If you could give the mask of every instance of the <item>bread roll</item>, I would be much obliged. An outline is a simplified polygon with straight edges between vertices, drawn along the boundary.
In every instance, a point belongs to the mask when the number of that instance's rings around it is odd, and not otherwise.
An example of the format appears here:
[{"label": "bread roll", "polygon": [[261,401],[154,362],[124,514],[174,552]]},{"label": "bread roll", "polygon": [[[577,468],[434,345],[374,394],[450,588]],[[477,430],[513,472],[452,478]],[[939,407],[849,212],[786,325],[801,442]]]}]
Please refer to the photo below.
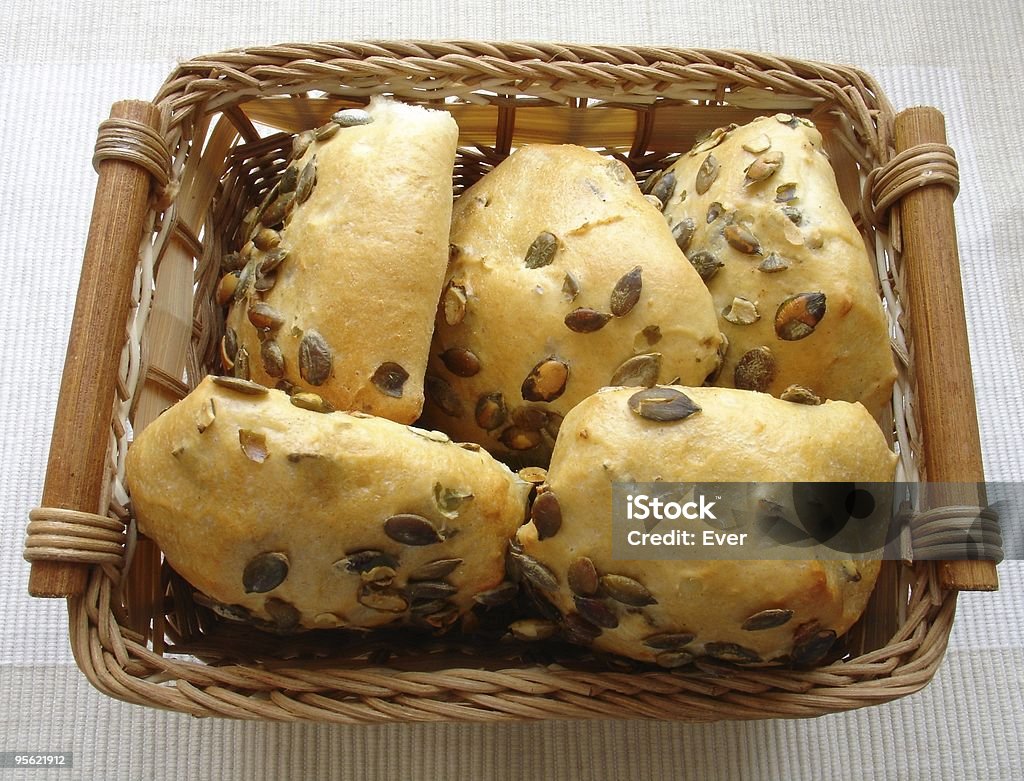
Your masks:
[{"label": "bread roll", "polygon": [[336,408],[365,411],[405,423],[414,422],[423,407],[422,383],[435,309],[448,257],[448,232],[452,202],[452,175],[458,128],[449,114],[375,97],[366,111],[348,109],[314,135],[298,137],[299,157],[282,179],[277,199],[263,211],[263,226],[254,226],[254,239],[241,254],[250,260],[233,296],[238,299],[228,316],[225,357],[237,367],[237,350],[244,350],[242,374],[264,385],[315,391]]},{"label": "bread roll", "polygon": [[564,420],[547,477],[546,491],[535,501],[532,521],[517,532],[519,551],[513,557],[535,592],[558,609],[570,638],[592,642],[593,647],[671,668],[703,655],[754,664],[783,659],[804,664],[818,661],[863,612],[879,570],[878,561],[738,561],[612,560],[612,482],[738,482],[891,481],[896,463],[874,421],[861,406],[837,401],[814,407],[782,401],[763,394],[725,388],[657,388],[678,399],[685,395],[698,410],[663,422],[641,416],[629,404],[637,389],[607,389],[580,403]]},{"label": "bread roll", "polygon": [[281,631],[322,627],[373,627],[398,621],[442,630],[479,600],[489,601],[510,590],[503,582],[506,545],[524,518],[528,485],[476,446],[459,446],[438,432],[423,431],[361,413],[322,413],[298,407],[309,400],[239,380],[207,378],[190,394],[147,427],[131,445],[126,462],[127,479],[140,531],[155,540],[173,568],[206,595],[220,613]]},{"label": "bread roll", "polygon": [[895,368],[889,342],[888,326],[865,245],[840,197],[834,173],[822,148],[822,136],[809,121],[782,114],[758,119],[742,127],[722,128],[681,158],[653,185],[666,199],[665,215],[688,255],[707,281],[728,347],[718,385],[769,392],[776,397],[793,384],[806,387],[820,397],[862,403],[876,417],[890,400]]},{"label": "bread roll", "polygon": [[644,198],[625,165],[580,147],[536,144],[518,150],[457,199],[454,210],[451,237],[453,258],[448,271],[429,362],[425,419],[458,439],[477,442],[496,454],[517,453],[523,462],[546,463],[559,421],[576,404],[605,384],[646,385],[676,379],[698,385],[716,368],[720,335],[708,292],[675,243],[659,211]]}]

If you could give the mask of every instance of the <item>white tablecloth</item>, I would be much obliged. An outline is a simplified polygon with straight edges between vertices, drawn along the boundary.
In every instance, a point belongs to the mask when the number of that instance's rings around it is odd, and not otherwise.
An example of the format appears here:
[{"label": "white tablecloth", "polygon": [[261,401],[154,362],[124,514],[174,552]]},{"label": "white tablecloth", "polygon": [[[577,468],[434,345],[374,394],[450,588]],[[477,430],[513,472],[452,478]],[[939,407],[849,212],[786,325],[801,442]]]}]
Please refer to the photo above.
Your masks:
[{"label": "white tablecloth", "polygon": [[33,600],[26,595],[28,566],[20,557],[27,511],[40,501],[50,431],[95,182],[89,162],[97,126],[117,98],[150,98],[178,59],[247,44],[359,38],[439,38],[552,40],[741,48],[858,65],[874,73],[897,108],[926,102],[943,109],[961,166],[962,190],[956,206],[984,454],[989,480],[1015,480],[1021,475],[1024,371],[1023,177],[1022,102],[1024,15],[1018,0],[906,0],[903,4],[817,0],[684,4],[658,0],[495,3],[481,0],[386,2],[359,0],[308,7],[300,2],[188,2],[12,0],[0,36],[0,267],[10,291],[0,311],[0,484],[2,488],[0,555],[0,751],[73,751],[74,768],[63,772],[0,770],[0,778],[293,779],[323,778],[624,779],[696,778],[837,779],[1014,779],[1024,778],[1024,629],[1024,565],[1012,561],[1000,566],[1001,592],[963,595],[945,664],[925,691],[890,704],[813,720],[703,725],[627,722],[555,722],[510,726],[416,725],[361,727],[237,723],[168,714],[112,701],[92,690],[70,659],[64,602]]}]

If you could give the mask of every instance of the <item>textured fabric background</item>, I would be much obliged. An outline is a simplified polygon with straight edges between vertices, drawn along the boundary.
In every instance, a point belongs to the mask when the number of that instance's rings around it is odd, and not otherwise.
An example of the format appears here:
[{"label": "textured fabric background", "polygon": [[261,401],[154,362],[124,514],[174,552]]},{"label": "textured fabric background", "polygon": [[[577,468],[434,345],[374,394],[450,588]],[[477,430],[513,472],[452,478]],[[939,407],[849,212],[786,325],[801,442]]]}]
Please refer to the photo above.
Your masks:
[{"label": "textured fabric background", "polygon": [[[897,108],[926,102],[944,110],[961,166],[962,190],[956,206],[986,470],[991,480],[1017,480],[1022,472],[1024,357],[1024,277],[1021,267],[1024,156],[1021,143],[1024,16],[1019,0],[907,0],[903,3],[825,0],[697,3],[599,0],[521,3],[357,0],[337,3],[111,0],[13,0],[0,31],[0,263],[7,291],[0,315],[0,751],[74,751],[74,770],[49,773],[52,778],[235,779],[377,778],[568,779],[758,778],[1017,779],[1024,777],[1024,629],[1024,564],[1001,565],[1001,592],[963,595],[946,662],[928,689],[892,704],[812,720],[694,725],[630,722],[574,722],[505,726],[415,725],[352,727],[235,723],[167,714],[111,701],[91,689],[70,659],[64,603],[27,598],[28,565],[20,558],[27,511],[39,501],[55,402],[96,178],[89,164],[97,126],[115,99],[152,96],[177,59],[248,44],[356,38],[439,38],[552,40],[739,48],[854,64],[873,72]],[[0,770],[0,778],[44,778],[47,772]]]}]

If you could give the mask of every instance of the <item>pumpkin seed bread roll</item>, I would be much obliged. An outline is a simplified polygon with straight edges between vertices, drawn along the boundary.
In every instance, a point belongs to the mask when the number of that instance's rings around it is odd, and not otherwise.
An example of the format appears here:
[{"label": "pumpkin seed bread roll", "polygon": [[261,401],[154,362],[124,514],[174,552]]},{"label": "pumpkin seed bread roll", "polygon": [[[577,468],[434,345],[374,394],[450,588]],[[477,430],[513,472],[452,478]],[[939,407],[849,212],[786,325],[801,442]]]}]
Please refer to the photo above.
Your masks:
[{"label": "pumpkin seed bread roll", "polygon": [[708,284],[728,347],[717,385],[767,392],[779,397],[791,385],[802,386],[820,397],[862,403],[877,417],[889,401],[896,373],[889,340],[888,326],[865,245],[841,199],[833,171],[824,152],[820,133],[809,121],[781,114],[757,119],[742,127],[719,128],[650,184],[665,200],[665,214],[682,248]]},{"label": "pumpkin seed bread roll", "polygon": [[366,110],[342,110],[324,127],[297,136],[295,161],[284,173],[274,198],[249,218],[252,238],[240,254],[246,264],[233,284],[235,303],[229,317],[223,357],[234,373],[265,385],[314,391],[336,408],[360,410],[408,424],[417,419],[423,404],[422,384],[436,304],[447,263],[453,163],[459,129],[448,113],[375,98]]},{"label": "pumpkin seed bread roll", "polygon": [[561,418],[580,401],[605,385],[649,385],[674,379],[698,385],[716,368],[720,334],[707,290],[674,241],[660,213],[642,195],[626,165],[575,145],[537,145],[520,148],[462,195],[455,203],[451,234],[452,254],[438,316],[426,382],[425,420],[459,439],[477,442],[496,454],[516,453],[521,463],[546,463]]},{"label": "pumpkin seed bread roll", "polygon": [[446,628],[477,602],[490,604],[515,590],[504,578],[507,543],[523,520],[529,486],[475,445],[459,446],[438,432],[424,431],[357,412],[322,413],[300,407],[310,399],[302,393],[292,396],[235,378],[207,378],[191,393],[148,426],[130,447],[126,464],[128,485],[139,530],[156,541],[172,567],[205,595],[208,604],[223,615],[277,631],[334,627],[374,627],[399,621],[435,630]]},{"label": "pumpkin seed bread roll", "polygon": [[568,638],[646,662],[674,668],[701,656],[754,664],[783,659],[804,665],[820,660],[863,612],[880,568],[878,561],[752,560],[614,560],[612,556],[612,482],[888,482],[894,477],[895,459],[871,416],[860,405],[834,401],[815,406],[780,401],[764,394],[729,389],[660,387],[651,390],[605,389],[579,404],[564,420],[547,477],[532,508],[532,520],[517,533],[519,550],[512,557],[531,589],[556,608]]}]

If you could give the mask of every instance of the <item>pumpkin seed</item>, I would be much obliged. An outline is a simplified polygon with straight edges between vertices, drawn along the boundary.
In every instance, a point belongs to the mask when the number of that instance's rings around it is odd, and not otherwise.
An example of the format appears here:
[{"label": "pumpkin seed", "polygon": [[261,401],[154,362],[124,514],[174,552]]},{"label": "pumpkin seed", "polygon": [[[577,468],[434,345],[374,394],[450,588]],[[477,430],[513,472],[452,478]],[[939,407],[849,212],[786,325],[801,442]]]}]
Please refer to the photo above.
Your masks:
[{"label": "pumpkin seed", "polygon": [[760,317],[755,304],[747,299],[736,296],[731,303],[722,313],[723,318],[729,322],[738,325],[749,325],[755,323]]},{"label": "pumpkin seed", "polygon": [[443,299],[443,309],[445,321],[449,326],[455,326],[461,323],[465,317],[467,298],[465,288],[451,280],[447,285]]},{"label": "pumpkin seed", "polygon": [[793,201],[797,200],[796,189],[798,184],[790,182],[777,187],[775,201],[781,203],[790,203]]},{"label": "pumpkin seed", "polygon": [[765,273],[774,273],[788,269],[790,265],[788,261],[776,253],[772,252],[762,260],[758,267],[758,270]]},{"label": "pumpkin seed", "polygon": [[414,601],[438,599],[450,597],[458,591],[456,587],[450,584],[440,580],[425,580],[408,584],[405,590],[405,594],[409,600]]},{"label": "pumpkin seed", "polygon": [[655,662],[661,667],[668,669],[673,669],[678,668],[690,663],[694,660],[694,656],[688,652],[680,651],[664,651],[655,656]]},{"label": "pumpkin seed", "polygon": [[521,394],[524,400],[550,402],[561,396],[565,389],[569,373],[569,367],[567,363],[552,356],[539,362],[531,371],[524,381],[521,388]]},{"label": "pumpkin seed", "polygon": [[539,495],[533,504],[531,512],[531,519],[535,526],[537,531],[538,540],[548,539],[556,535],[562,524],[562,514],[560,504],[554,492],[549,490]]},{"label": "pumpkin seed", "polygon": [[785,113],[779,113],[775,115],[775,119],[780,123],[794,129],[797,127],[799,120],[791,114]]},{"label": "pumpkin seed", "polygon": [[374,119],[373,116],[363,109],[357,108],[342,109],[332,115],[331,120],[344,128],[373,123]]},{"label": "pumpkin seed", "polygon": [[370,379],[382,394],[390,397],[401,398],[403,394],[404,383],[408,380],[409,374],[401,365],[394,362],[385,362],[378,367]]},{"label": "pumpkin seed", "polygon": [[242,576],[242,582],[245,593],[266,593],[280,585],[286,578],[289,571],[289,560],[286,554],[281,552],[269,552],[256,555],[246,564]]},{"label": "pumpkin seed", "polygon": [[657,383],[661,368],[662,353],[650,353],[633,356],[622,363],[614,372],[609,383],[612,386],[629,386],[652,387]]},{"label": "pumpkin seed", "polygon": [[440,543],[448,536],[441,532],[428,519],[415,514],[405,513],[392,516],[385,520],[384,525],[385,534],[394,541],[411,546],[423,546]]},{"label": "pumpkin seed", "polygon": [[704,136],[699,138],[689,153],[692,156],[716,147],[725,140],[732,131],[739,126],[732,122],[730,125],[717,128]]},{"label": "pumpkin seed", "polygon": [[715,201],[710,204],[706,216],[706,223],[710,224],[719,218],[724,213],[724,206],[719,202]]},{"label": "pumpkin seed", "polygon": [[479,593],[474,596],[474,601],[486,607],[497,607],[501,605],[506,604],[517,596],[519,589],[518,584],[510,581],[504,581],[496,587]]},{"label": "pumpkin seed", "polygon": [[724,263],[712,252],[705,250],[698,250],[686,256],[691,264],[705,283],[715,276],[719,269],[723,267]]},{"label": "pumpkin seed", "polygon": [[771,140],[768,135],[762,133],[753,139],[743,144],[742,147],[744,150],[753,154],[759,154],[768,150],[771,146]]},{"label": "pumpkin seed", "polygon": [[566,272],[562,286],[562,294],[566,301],[573,302],[580,292],[580,286],[578,281],[572,272]]},{"label": "pumpkin seed", "polygon": [[808,292],[789,297],[780,304],[776,313],[774,324],[776,333],[779,338],[786,341],[796,341],[810,336],[826,313],[826,295],[821,292]]},{"label": "pumpkin seed", "polygon": [[311,392],[300,391],[291,394],[289,398],[291,404],[299,408],[320,413],[329,413],[334,411],[334,407],[319,395]]},{"label": "pumpkin seed", "polygon": [[724,333],[720,333],[720,340],[716,352],[716,366],[708,375],[705,380],[704,385],[708,386],[716,383],[724,366],[726,356],[729,346],[729,341]]},{"label": "pumpkin seed", "polygon": [[233,376],[238,379],[249,381],[251,378],[249,358],[248,350],[244,347],[240,347],[236,353],[235,361],[232,370]]},{"label": "pumpkin seed", "polygon": [[367,573],[377,568],[385,567],[397,570],[399,563],[395,557],[387,553],[376,550],[364,550],[346,554],[346,557],[335,562],[332,566],[335,571],[351,574],[360,574]]},{"label": "pumpkin seed", "polygon": [[589,557],[579,557],[570,564],[567,573],[567,580],[570,590],[577,595],[587,597],[595,595],[598,591],[599,585],[599,577],[595,566]]},{"label": "pumpkin seed", "polygon": [[745,175],[744,186],[746,187],[765,180],[774,175],[784,162],[784,155],[782,151],[773,151],[764,153],[754,160],[745,170]]},{"label": "pumpkin seed", "polygon": [[664,205],[662,201],[658,198],[653,195],[648,194],[643,196],[650,204],[660,211],[664,210]]},{"label": "pumpkin seed", "polygon": [[745,663],[761,662],[761,658],[757,653],[736,643],[718,642],[705,643],[704,649],[704,653],[709,656],[726,661]]},{"label": "pumpkin seed", "polygon": [[588,621],[597,626],[608,629],[615,629],[619,624],[618,617],[603,600],[591,597],[574,596],[574,603],[579,614]]},{"label": "pumpkin seed", "polygon": [[793,224],[798,226],[802,224],[802,212],[799,208],[791,206],[784,206],[781,210],[782,212]]},{"label": "pumpkin seed", "polygon": [[253,239],[254,246],[263,251],[274,249],[280,244],[281,236],[279,232],[270,228],[261,228],[256,234]]},{"label": "pumpkin seed", "polygon": [[284,600],[274,597],[266,600],[264,604],[264,610],[271,615],[276,627],[280,631],[291,631],[298,627],[301,620],[301,613],[295,606]]},{"label": "pumpkin seed", "polygon": [[676,184],[676,178],[675,173],[671,171],[667,171],[655,184],[650,191],[650,195],[656,198],[663,204],[667,204],[674,192]]},{"label": "pumpkin seed", "polygon": [[511,426],[503,431],[499,438],[500,442],[507,448],[514,451],[520,451],[529,450],[539,446],[543,440],[539,431],[525,429],[515,426]]},{"label": "pumpkin seed", "polygon": [[480,396],[475,409],[475,419],[478,426],[483,429],[489,431],[499,428],[507,421],[507,410],[502,393],[496,391]]},{"label": "pumpkin seed", "polygon": [[481,365],[478,357],[468,349],[455,347],[446,350],[440,354],[440,359],[451,373],[460,377],[472,377],[480,371]]},{"label": "pumpkin seed", "polygon": [[672,234],[680,250],[685,251],[689,246],[692,240],[695,230],[695,222],[691,217],[686,217],[675,225],[672,229]]},{"label": "pumpkin seed", "polygon": [[548,421],[548,414],[542,407],[524,405],[513,409],[511,416],[511,420],[514,425],[526,430],[535,431],[539,431],[543,429]]},{"label": "pumpkin seed", "polygon": [[661,650],[670,650],[677,651],[690,643],[696,638],[695,634],[688,632],[667,632],[649,636],[644,640],[644,644],[651,648]]},{"label": "pumpkin seed", "polygon": [[644,181],[641,187],[641,192],[645,194],[649,194],[665,172],[664,168],[659,170],[653,171]]},{"label": "pumpkin seed", "polygon": [[600,635],[602,630],[591,622],[576,612],[570,612],[563,617],[563,629],[568,639],[573,642],[586,645],[590,643]]},{"label": "pumpkin seed", "polygon": [[279,182],[279,192],[290,192],[295,191],[298,177],[298,168],[293,165],[289,165],[285,170]]},{"label": "pumpkin seed", "polygon": [[381,612],[398,613],[404,612],[408,607],[408,602],[398,590],[388,587],[381,587],[372,583],[363,583],[357,593],[357,601],[364,606]]},{"label": "pumpkin seed", "polygon": [[301,174],[299,174],[295,190],[295,203],[300,204],[305,202],[311,194],[317,179],[317,158],[314,154],[310,159],[303,167]]},{"label": "pumpkin seed", "polygon": [[600,312],[591,308],[581,307],[570,312],[565,316],[564,321],[565,325],[571,330],[577,333],[591,333],[600,329],[610,321],[612,315]]},{"label": "pumpkin seed", "polygon": [[472,493],[464,490],[444,487],[441,483],[435,483],[434,488],[434,500],[440,512],[448,518],[455,518],[458,513],[458,508],[466,501],[475,497]]},{"label": "pumpkin seed", "polygon": [[628,403],[629,409],[642,418],[657,422],[669,422],[680,421],[702,410],[692,400],[680,391],[673,388],[663,387],[653,387],[638,392],[629,397]]},{"label": "pumpkin seed", "polygon": [[698,194],[705,194],[718,177],[720,168],[718,161],[712,153],[705,158],[696,175],[695,188]]},{"label": "pumpkin seed", "polygon": [[[265,395],[269,392],[266,387],[252,381],[240,378],[227,376],[213,376],[212,381],[219,386],[247,395],[260,396]],[[244,348],[239,348],[240,353]]]},{"label": "pumpkin seed", "polygon": [[277,342],[269,338],[260,345],[261,360],[264,370],[268,376],[275,378],[281,378],[284,374],[284,359],[282,351]]},{"label": "pumpkin seed", "polygon": [[531,466],[520,469],[517,474],[522,480],[535,486],[541,485],[546,480],[546,471],[543,467]]},{"label": "pumpkin seed", "polygon": [[797,629],[794,639],[794,646],[791,656],[792,662],[799,665],[809,665],[820,661],[831,649],[838,637],[834,630],[822,630],[816,622],[803,625]]},{"label": "pumpkin seed", "polygon": [[527,554],[512,550],[510,555],[527,581],[539,589],[547,591],[554,591],[558,589],[558,580],[552,571],[546,566]]},{"label": "pumpkin seed", "polygon": [[787,387],[780,395],[781,399],[789,402],[813,406],[822,404],[823,400],[810,389],[804,386],[794,384]]},{"label": "pumpkin seed", "polygon": [[313,131],[306,130],[300,133],[294,138],[291,156],[293,160],[297,160],[303,156],[315,139],[315,135]]},{"label": "pumpkin seed", "polygon": [[558,242],[555,236],[549,232],[544,232],[540,233],[527,250],[524,261],[527,268],[534,269],[540,268],[548,265],[552,262],[558,248]]},{"label": "pumpkin seed", "polygon": [[610,308],[613,315],[619,317],[625,316],[631,311],[638,301],[642,290],[642,270],[641,266],[636,266],[620,278],[613,289],[610,299]]},{"label": "pumpkin seed", "polygon": [[238,349],[238,340],[236,331],[228,325],[222,338],[222,358],[227,363],[233,363],[236,354]]},{"label": "pumpkin seed", "polygon": [[613,574],[607,574],[600,577],[600,584],[605,594],[617,601],[635,607],[641,607],[657,603],[657,601],[646,587],[634,579],[626,576]]},{"label": "pumpkin seed", "polygon": [[264,226],[272,227],[283,223],[294,207],[295,203],[295,192],[281,193],[267,208],[262,214],[261,221]]},{"label": "pumpkin seed", "polygon": [[280,328],[284,323],[284,316],[278,311],[267,303],[258,301],[251,304],[247,311],[247,317],[254,327],[261,330],[274,330]]},{"label": "pumpkin seed", "polygon": [[734,370],[734,386],[739,389],[766,392],[775,376],[776,370],[775,359],[769,348],[762,346],[747,351],[738,361]]},{"label": "pumpkin seed", "polygon": [[761,254],[761,246],[758,240],[748,228],[739,224],[735,223],[725,226],[723,233],[729,245],[741,253],[748,254],[757,255]]},{"label": "pumpkin seed", "polygon": [[428,398],[445,414],[451,417],[461,417],[463,413],[463,408],[461,400],[447,381],[434,375],[426,375],[424,382],[424,389]]},{"label": "pumpkin seed", "polygon": [[368,582],[383,586],[388,586],[392,584],[397,573],[395,568],[386,566],[377,566],[361,574],[361,578],[363,582]]},{"label": "pumpkin seed", "polygon": [[257,463],[262,463],[268,458],[269,454],[264,434],[245,429],[239,429],[238,434],[240,446],[244,454],[248,459]]},{"label": "pumpkin seed", "polygon": [[527,642],[540,641],[551,638],[558,630],[558,625],[554,622],[543,619],[528,618],[517,620],[509,625],[509,630],[516,640]]},{"label": "pumpkin seed", "polygon": [[258,271],[260,276],[265,276],[276,270],[279,265],[288,257],[288,251],[279,247],[268,252],[263,256],[258,265]]},{"label": "pumpkin seed", "polygon": [[408,576],[408,580],[412,582],[421,581],[439,580],[451,574],[457,567],[463,563],[463,559],[459,558],[450,558],[446,559],[440,559],[423,564],[414,569]]},{"label": "pumpkin seed", "polygon": [[790,621],[794,614],[794,610],[784,609],[767,609],[754,614],[748,618],[744,622],[741,627],[744,631],[758,631],[775,628],[783,625]]}]

